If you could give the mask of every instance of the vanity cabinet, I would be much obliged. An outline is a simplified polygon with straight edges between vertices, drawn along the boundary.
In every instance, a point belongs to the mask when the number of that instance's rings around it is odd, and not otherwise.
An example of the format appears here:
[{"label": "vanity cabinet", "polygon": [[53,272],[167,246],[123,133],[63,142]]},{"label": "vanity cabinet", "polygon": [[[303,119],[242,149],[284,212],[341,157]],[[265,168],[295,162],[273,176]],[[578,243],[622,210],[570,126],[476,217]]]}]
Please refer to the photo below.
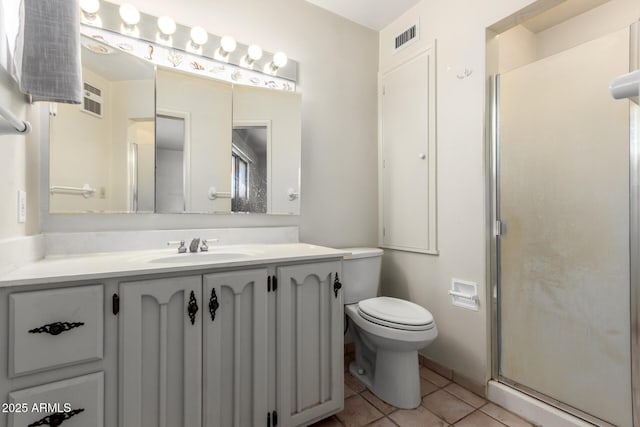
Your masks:
[{"label": "vanity cabinet", "polygon": [[334,291],[336,276],[342,270],[340,261],[334,261],[208,274],[204,276],[204,295],[209,311],[204,316],[204,427],[231,426],[238,427],[267,426],[302,426],[340,410],[343,404],[343,326],[342,293],[338,288]]},{"label": "vanity cabinet", "polygon": [[204,309],[202,305],[202,276],[186,276],[119,283],[120,310],[119,314],[119,386],[120,426],[125,427],[157,426],[162,427],[186,427],[199,426],[201,422],[202,377],[201,373],[202,359],[202,319]]},{"label": "vanity cabinet", "polygon": [[13,377],[93,360],[100,360],[103,356],[103,285],[98,285],[11,293],[9,297],[9,317],[10,321],[9,336],[9,375]]},{"label": "vanity cabinet", "polygon": [[204,294],[208,310],[204,319],[204,398],[205,404],[203,425],[207,427],[228,426],[266,426],[268,389],[267,381],[268,369],[267,355],[268,347],[267,300],[268,269],[262,268],[249,270],[208,274],[204,276]]},{"label": "vanity cabinet", "polygon": [[[223,267],[193,265],[180,271],[154,272],[142,276],[106,277],[100,282],[37,283],[25,288],[0,287],[0,312],[9,312],[9,322],[0,325],[0,339],[8,343],[7,352],[0,357],[11,369],[0,373],[0,394],[6,402],[70,403],[75,412],[63,422],[65,426],[148,427],[287,427],[305,426],[339,411],[343,406],[343,300],[338,277],[341,272],[341,255],[310,260],[281,258],[281,262]],[[52,409],[47,412],[0,416],[0,427],[24,427],[54,414]],[[55,334],[28,332],[37,328],[52,328]],[[58,333],[56,322],[70,324]]]},{"label": "vanity cabinet", "polygon": [[[87,426],[104,427],[104,376],[103,372],[94,373],[9,393],[8,403],[23,409],[18,411],[9,411],[8,427],[54,426],[75,427]],[[43,403],[54,406],[42,409]],[[58,413],[50,413],[54,410]]]},{"label": "vanity cabinet", "polygon": [[276,299],[277,311],[277,379],[278,417],[283,426],[295,426],[306,425],[341,409],[343,404],[343,301],[341,286],[338,275],[341,270],[341,261],[327,262],[278,267]]}]

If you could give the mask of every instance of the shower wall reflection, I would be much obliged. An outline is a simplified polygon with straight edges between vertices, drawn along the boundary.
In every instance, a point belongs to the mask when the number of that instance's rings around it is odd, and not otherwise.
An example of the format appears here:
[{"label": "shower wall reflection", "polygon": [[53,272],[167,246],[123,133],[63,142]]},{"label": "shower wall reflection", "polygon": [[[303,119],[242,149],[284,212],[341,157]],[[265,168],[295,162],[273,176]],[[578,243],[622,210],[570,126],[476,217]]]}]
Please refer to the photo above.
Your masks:
[{"label": "shower wall reflection", "polygon": [[232,149],[231,174],[232,178],[231,205],[232,212],[244,212],[267,213],[267,198],[268,178],[267,157],[268,135],[270,131],[268,125],[234,125],[232,136]]}]

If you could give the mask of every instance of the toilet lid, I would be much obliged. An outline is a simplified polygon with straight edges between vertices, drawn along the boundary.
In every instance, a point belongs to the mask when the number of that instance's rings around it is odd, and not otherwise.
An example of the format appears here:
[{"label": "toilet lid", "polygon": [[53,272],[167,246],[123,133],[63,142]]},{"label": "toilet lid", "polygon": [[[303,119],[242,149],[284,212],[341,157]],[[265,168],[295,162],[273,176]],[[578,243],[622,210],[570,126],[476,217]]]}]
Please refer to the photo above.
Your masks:
[{"label": "toilet lid", "polygon": [[429,311],[422,307],[409,301],[388,297],[379,297],[363,300],[358,303],[358,310],[362,317],[372,322],[398,329],[409,330],[425,330],[433,328],[433,316]]}]

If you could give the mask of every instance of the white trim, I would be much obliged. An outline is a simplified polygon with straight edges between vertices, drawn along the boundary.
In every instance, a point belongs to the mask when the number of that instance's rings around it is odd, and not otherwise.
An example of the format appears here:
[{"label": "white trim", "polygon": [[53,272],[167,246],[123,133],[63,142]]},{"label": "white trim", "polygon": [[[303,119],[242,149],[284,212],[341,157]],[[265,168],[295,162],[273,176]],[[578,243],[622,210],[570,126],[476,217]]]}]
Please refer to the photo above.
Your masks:
[{"label": "white trim", "polygon": [[560,427],[593,427],[593,425],[530,396],[518,391],[513,388],[495,381],[489,381],[487,388],[487,398],[492,402],[504,408],[537,425]]}]

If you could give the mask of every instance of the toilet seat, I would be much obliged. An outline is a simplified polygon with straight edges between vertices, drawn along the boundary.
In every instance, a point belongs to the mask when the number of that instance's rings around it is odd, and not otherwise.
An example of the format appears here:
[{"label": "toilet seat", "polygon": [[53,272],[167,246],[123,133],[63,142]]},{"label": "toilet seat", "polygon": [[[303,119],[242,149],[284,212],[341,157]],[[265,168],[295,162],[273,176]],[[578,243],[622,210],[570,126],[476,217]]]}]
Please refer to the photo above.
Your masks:
[{"label": "toilet seat", "polygon": [[408,331],[423,331],[431,329],[434,327],[433,317],[429,311],[418,305],[408,301],[389,297],[377,297],[363,300],[358,303],[358,312],[362,318],[370,322],[383,326]]}]

